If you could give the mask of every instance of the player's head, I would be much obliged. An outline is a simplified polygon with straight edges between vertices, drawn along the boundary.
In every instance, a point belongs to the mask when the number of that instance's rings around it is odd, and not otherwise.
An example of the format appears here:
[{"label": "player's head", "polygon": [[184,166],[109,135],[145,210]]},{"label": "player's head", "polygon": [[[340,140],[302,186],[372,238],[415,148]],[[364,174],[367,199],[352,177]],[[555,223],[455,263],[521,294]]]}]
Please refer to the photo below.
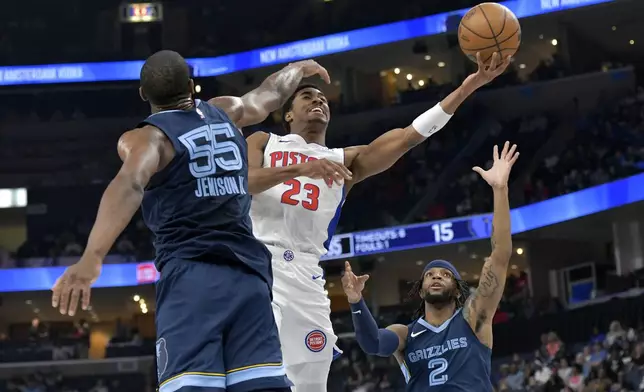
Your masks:
[{"label": "player's head", "polygon": [[436,307],[441,308],[448,305],[455,304],[456,308],[462,307],[469,293],[469,289],[466,282],[462,280],[461,276],[453,265],[445,260],[434,260],[426,265],[420,278],[415,284],[411,294],[417,298],[420,297],[422,301],[418,310],[418,317],[421,317],[424,313],[426,303]]},{"label": "player's head", "polygon": [[327,99],[322,91],[316,85],[310,84],[304,84],[299,86],[283,107],[282,117],[283,125],[287,131],[296,133],[308,129],[314,128],[314,130],[325,131],[330,118],[330,111]]},{"label": "player's head", "polygon": [[156,106],[172,106],[184,99],[192,97],[194,89],[194,84],[190,74],[190,68],[184,58],[176,52],[167,50],[162,50],[149,57],[145,62],[140,73],[140,94],[142,99]]}]

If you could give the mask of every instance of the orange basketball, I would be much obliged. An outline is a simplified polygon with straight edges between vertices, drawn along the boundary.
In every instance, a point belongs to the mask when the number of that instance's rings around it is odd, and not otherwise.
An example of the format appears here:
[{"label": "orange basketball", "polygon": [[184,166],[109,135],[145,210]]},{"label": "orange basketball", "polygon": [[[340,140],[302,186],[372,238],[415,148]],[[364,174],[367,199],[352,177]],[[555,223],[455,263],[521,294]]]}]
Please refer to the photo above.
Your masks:
[{"label": "orange basketball", "polygon": [[518,20],[511,10],[500,4],[487,2],[477,5],[468,11],[461,20],[458,31],[458,37],[460,48],[469,59],[476,62],[476,53],[479,52],[484,63],[490,63],[493,53],[498,52],[500,56],[499,61],[515,54],[521,43],[521,28]]}]

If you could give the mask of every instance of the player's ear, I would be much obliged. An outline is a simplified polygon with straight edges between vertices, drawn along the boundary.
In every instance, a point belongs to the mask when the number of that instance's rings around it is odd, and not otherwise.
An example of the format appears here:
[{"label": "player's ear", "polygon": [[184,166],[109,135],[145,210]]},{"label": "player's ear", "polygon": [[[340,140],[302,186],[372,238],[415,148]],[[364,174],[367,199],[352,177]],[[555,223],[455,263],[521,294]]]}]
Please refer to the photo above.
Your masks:
[{"label": "player's ear", "polygon": [[139,94],[141,98],[144,102],[147,102],[148,100],[142,88],[143,87],[139,87]]},{"label": "player's ear", "polygon": [[189,81],[189,90],[191,95],[194,95],[195,93],[195,86],[194,81],[195,80],[191,79]]},{"label": "player's ear", "polygon": [[293,120],[293,113],[294,112],[290,111],[285,114],[284,118],[287,123],[291,123]]}]

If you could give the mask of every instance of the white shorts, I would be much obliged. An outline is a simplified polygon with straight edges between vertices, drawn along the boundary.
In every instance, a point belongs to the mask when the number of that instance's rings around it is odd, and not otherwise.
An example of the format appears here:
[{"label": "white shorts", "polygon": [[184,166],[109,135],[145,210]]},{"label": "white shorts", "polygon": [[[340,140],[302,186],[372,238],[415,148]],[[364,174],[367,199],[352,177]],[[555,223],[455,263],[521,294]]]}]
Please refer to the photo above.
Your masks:
[{"label": "white shorts", "polygon": [[288,366],[314,362],[331,362],[333,358],[334,348],[337,338],[333,331],[330,315],[330,301],[325,291],[325,282],[322,269],[319,265],[319,259],[315,256],[268,246],[273,256],[272,261],[274,279],[273,286],[273,310],[279,331],[284,362]]}]

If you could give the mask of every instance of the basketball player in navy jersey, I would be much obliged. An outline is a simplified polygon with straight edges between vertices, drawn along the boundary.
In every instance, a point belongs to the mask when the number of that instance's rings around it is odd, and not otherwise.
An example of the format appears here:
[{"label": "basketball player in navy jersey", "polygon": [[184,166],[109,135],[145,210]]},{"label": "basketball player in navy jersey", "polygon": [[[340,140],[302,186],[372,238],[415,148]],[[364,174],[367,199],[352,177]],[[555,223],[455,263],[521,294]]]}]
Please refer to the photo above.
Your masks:
[{"label": "basketball player in navy jersey", "polygon": [[247,144],[238,128],[261,122],[291,96],[303,77],[319,74],[328,82],[327,71],[312,60],[295,63],[268,77],[261,86],[240,98],[222,97],[205,102],[193,99],[194,84],[187,63],[178,53],[162,50],[147,59],[141,71],[140,96],[150,103],[152,114],[135,129],[122,135],[118,143],[118,152],[123,162],[121,169],[105,191],[83,256],[60,277],[53,288],[52,305],[65,314],[74,315],[81,296],[83,310],[90,304],[90,285],[98,278],[104,258],[141,205],[145,222],[155,235],[156,265],[161,275],[156,292],[157,362],[160,392],[289,391],[291,385],[283,366],[278,333],[271,308],[272,275],[269,251],[253,236],[249,214],[251,198],[248,185]]},{"label": "basketball player in navy jersey", "polygon": [[500,156],[496,145],[493,152],[494,165],[486,171],[478,167],[473,168],[493,189],[494,211],[491,241],[493,250],[485,261],[480,277],[478,288],[468,297],[469,291],[455,267],[446,260],[434,260],[425,267],[415,289],[422,301],[416,320],[408,325],[395,324],[383,329],[379,329],[361,294],[369,275],[357,276],[352,272],[350,264],[346,262],[342,284],[350,304],[357,342],[366,353],[385,357],[395,355],[407,382],[407,392],[437,391],[448,392],[493,392],[490,376],[492,341],[492,320],[502,296],[512,250],[510,215],[508,196],[508,179],[511,169],[520,154],[506,141]]}]

